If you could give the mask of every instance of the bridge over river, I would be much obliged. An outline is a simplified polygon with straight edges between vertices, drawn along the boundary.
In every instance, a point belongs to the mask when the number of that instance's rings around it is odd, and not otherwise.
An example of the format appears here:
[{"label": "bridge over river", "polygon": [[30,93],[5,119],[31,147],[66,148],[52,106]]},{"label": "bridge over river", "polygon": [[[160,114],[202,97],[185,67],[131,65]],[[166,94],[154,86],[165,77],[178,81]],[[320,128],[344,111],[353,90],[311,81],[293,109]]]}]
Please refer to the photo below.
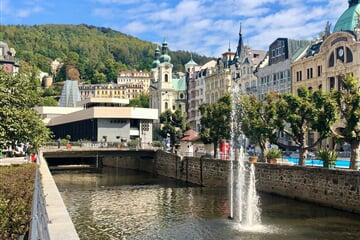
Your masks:
[{"label": "bridge over river", "polygon": [[41,150],[45,159],[47,160],[49,166],[62,165],[94,165],[98,166],[102,164],[102,160],[105,158],[109,158],[116,159],[120,161],[123,159],[128,159],[153,160],[158,149],[158,148],[145,149],[127,148],[105,147],[85,147],[75,146],[70,148],[44,147]]}]

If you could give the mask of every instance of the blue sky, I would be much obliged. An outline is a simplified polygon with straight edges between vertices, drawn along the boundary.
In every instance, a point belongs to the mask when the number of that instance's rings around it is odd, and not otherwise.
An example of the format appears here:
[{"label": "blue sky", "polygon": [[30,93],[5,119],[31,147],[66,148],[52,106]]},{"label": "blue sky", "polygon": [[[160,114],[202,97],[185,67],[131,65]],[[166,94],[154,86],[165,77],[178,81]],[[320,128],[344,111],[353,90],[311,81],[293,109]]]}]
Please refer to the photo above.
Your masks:
[{"label": "blue sky", "polygon": [[336,21],[348,6],[348,0],[211,0],[111,0],[61,0],[57,1],[41,0],[0,0],[0,22],[5,25],[14,24],[32,25],[37,24],[85,24],[103,27],[108,27],[144,40],[160,44],[166,39],[171,50],[185,50],[208,56],[218,57],[230,47],[234,52],[237,44],[240,22],[242,26],[243,39],[252,49],[267,50],[268,46],[278,37],[284,37],[296,39],[315,39],[324,28],[328,20],[334,26]]}]

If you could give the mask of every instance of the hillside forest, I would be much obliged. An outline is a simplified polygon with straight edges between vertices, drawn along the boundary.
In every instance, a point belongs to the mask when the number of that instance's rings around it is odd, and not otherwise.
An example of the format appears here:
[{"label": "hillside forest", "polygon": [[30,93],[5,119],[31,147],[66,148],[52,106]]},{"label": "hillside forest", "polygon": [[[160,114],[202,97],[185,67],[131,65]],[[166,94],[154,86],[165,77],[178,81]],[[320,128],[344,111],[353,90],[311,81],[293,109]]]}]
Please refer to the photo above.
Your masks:
[{"label": "hillside forest", "polygon": [[[99,83],[116,82],[118,72],[124,70],[135,70],[150,71],[157,45],[108,28],[98,27],[86,25],[57,25],[51,24],[47,25],[36,25],[32,26],[20,25],[1,25],[0,40],[6,43],[16,50],[16,58],[21,60],[21,64],[36,70],[44,72],[51,73],[50,63],[56,59],[56,60],[65,64],[53,75],[55,82],[61,82],[67,79],[76,78],[82,82],[95,84]],[[192,56],[193,60],[201,65],[212,59],[211,58],[186,51],[171,51],[171,43],[169,43],[169,55],[171,56],[174,67],[174,71],[184,72],[184,64],[188,62]],[[160,43],[164,39],[159,39]],[[71,76],[67,76],[70,72]]]}]

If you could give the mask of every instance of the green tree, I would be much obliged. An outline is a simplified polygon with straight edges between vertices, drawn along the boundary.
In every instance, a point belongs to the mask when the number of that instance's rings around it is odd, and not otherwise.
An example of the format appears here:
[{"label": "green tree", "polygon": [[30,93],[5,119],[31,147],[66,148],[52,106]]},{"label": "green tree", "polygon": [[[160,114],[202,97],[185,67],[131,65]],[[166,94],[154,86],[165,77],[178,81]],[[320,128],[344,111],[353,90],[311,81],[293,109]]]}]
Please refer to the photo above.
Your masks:
[{"label": "green tree", "polygon": [[360,94],[358,91],[358,79],[352,75],[347,75],[343,80],[342,84],[343,88],[343,91],[338,91],[334,92],[334,96],[339,107],[340,115],[339,122],[332,127],[332,132],[337,138],[342,140],[350,144],[351,150],[350,165],[350,169],[358,170],[360,168],[358,166],[360,159],[359,153],[360,147]]},{"label": "green tree", "polygon": [[149,108],[149,94],[143,93],[141,94],[140,94],[135,98],[130,100],[129,105],[131,107],[136,107]]},{"label": "green tree", "polygon": [[40,102],[40,98],[37,92],[28,77],[31,74],[20,73],[15,76],[6,73],[2,70],[0,70],[0,142],[3,144],[10,144],[14,147],[18,143],[22,143],[29,142],[34,149],[38,149],[41,145],[41,144],[49,139],[50,133],[33,107]]},{"label": "green tree", "polygon": [[[291,138],[299,147],[299,165],[305,166],[307,154],[308,150],[315,146],[324,139],[331,135],[331,125],[336,121],[337,115],[337,105],[333,98],[328,94],[324,93],[320,90],[315,91],[311,91],[305,88],[300,88],[298,91],[298,95],[289,94],[279,95],[279,99],[276,101],[277,107],[276,109],[277,113],[277,125],[279,130]],[[312,143],[308,143],[308,132],[313,131],[318,133],[318,139]]]},{"label": "green tree", "polygon": [[276,134],[276,108],[274,102],[276,98],[275,93],[271,93],[266,96],[265,101],[261,101],[253,95],[244,95],[240,97],[239,101],[236,106],[236,114],[235,123],[244,135],[248,138],[251,143],[254,143],[259,146],[261,150],[261,154],[260,159],[265,162],[265,158],[267,150],[267,143],[276,143],[277,139]]},{"label": "green tree", "polygon": [[168,133],[169,135],[170,133],[171,143],[173,143],[174,144],[178,138],[182,137],[184,131],[186,127],[186,121],[180,110],[176,110],[173,114],[170,110],[166,110],[165,112],[161,113],[159,117],[160,123],[161,125],[159,134],[164,138],[166,138]]},{"label": "green tree", "polygon": [[222,97],[215,103],[209,104],[204,104],[200,105],[199,109],[202,116],[200,120],[201,126],[200,135],[204,143],[213,143],[214,151],[214,157],[218,156],[217,155],[217,148],[219,143],[223,140],[229,140],[231,136],[231,116],[232,108],[231,97],[228,93]]}]

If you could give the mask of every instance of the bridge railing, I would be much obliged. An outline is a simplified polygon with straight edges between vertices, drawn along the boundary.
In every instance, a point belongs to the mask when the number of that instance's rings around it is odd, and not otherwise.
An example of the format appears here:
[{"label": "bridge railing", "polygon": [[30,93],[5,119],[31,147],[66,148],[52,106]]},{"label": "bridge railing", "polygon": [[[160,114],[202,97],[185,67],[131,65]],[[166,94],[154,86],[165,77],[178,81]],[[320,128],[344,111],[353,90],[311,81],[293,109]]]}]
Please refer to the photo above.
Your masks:
[{"label": "bridge railing", "polygon": [[162,147],[156,146],[150,143],[143,143],[135,145],[128,144],[124,143],[114,142],[81,142],[77,141],[69,142],[64,143],[64,142],[59,143],[54,141],[55,142],[48,142],[44,144],[43,143],[42,149],[48,150],[71,149],[78,150],[101,149],[105,150],[107,149],[112,150],[116,149],[127,150],[138,150],[142,149],[149,150],[156,150],[164,148]]},{"label": "bridge railing", "polygon": [[49,235],[48,228],[49,221],[46,209],[45,197],[43,191],[40,180],[40,174],[38,169],[36,169],[35,181],[34,188],[33,196],[32,211],[31,218],[29,239],[31,240],[35,240],[39,239],[46,240],[50,239]]}]

